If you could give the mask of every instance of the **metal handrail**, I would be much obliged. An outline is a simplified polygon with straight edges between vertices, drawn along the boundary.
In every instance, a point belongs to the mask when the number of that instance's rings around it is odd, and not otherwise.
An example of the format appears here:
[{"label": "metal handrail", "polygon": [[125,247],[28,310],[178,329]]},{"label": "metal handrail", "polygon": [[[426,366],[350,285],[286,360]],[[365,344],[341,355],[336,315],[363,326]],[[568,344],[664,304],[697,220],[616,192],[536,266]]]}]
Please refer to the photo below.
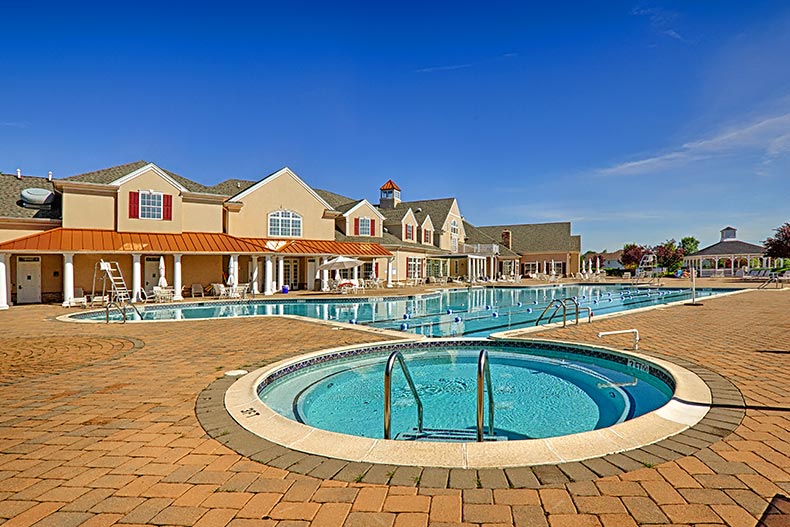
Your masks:
[{"label": "metal handrail", "polygon": [[543,311],[534,324],[537,326],[543,318],[544,316],[551,307],[555,307],[555,311],[549,320],[551,320],[556,312],[559,308],[564,306],[564,302],[559,300],[552,300],[544,309]]},{"label": "metal handrail", "polygon": [[423,406],[402,354],[400,351],[395,351],[390,354],[386,364],[384,379],[384,439],[391,439],[391,382],[392,372],[396,360],[400,365],[410,389],[414,397],[417,404],[418,420],[418,429],[419,433],[423,433]]},{"label": "metal handrail", "polygon": [[111,307],[115,308],[122,314],[123,323],[126,323],[127,319],[126,310],[121,307],[120,305],[113,301],[109,301],[105,308],[106,313],[105,314],[106,323],[110,324],[109,323],[109,312]]},{"label": "metal handrail", "polygon": [[494,435],[494,404],[490,370],[487,351],[485,349],[480,351],[478,360],[477,377],[477,442],[482,442],[484,435],[484,379],[488,392],[489,416],[489,435]]}]

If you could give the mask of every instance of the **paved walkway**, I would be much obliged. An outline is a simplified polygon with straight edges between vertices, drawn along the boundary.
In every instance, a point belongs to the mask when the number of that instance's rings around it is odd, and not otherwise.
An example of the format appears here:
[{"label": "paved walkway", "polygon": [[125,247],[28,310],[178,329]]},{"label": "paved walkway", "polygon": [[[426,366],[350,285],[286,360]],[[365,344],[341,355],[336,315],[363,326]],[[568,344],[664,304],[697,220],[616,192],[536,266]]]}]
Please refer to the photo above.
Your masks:
[{"label": "paved walkway", "polygon": [[[420,486],[419,478],[379,485],[315,478],[249,460],[207,436],[194,413],[198,395],[227,370],[252,367],[290,355],[323,347],[377,340],[383,337],[352,329],[337,330],[327,325],[273,318],[142,324],[67,324],[52,319],[65,311],[51,306],[15,307],[0,314],[0,400],[0,520],[5,526],[140,525],[257,526],[337,525],[360,526],[542,525],[583,527],[653,524],[754,526],[761,519],[769,526],[788,525],[790,480],[790,295],[787,291],[756,291],[718,299],[705,299],[703,307],[678,306],[597,321],[590,325],[547,331],[534,336],[600,343],[594,336],[598,331],[639,328],[643,353],[677,357],[699,364],[731,380],[744,395],[747,414],[733,434],[687,456],[668,462],[645,465],[616,475],[540,482],[532,488],[466,489],[436,489]],[[627,336],[605,341],[611,347],[628,347]]]}]

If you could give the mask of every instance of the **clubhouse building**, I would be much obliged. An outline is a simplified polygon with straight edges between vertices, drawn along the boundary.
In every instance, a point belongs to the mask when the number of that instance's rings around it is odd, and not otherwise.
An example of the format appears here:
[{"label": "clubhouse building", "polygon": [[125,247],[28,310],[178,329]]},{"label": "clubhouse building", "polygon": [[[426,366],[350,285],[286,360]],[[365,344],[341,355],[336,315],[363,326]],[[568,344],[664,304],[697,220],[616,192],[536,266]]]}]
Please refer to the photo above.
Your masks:
[{"label": "clubhouse building", "polygon": [[60,179],[0,173],[0,310],[14,304],[56,302],[70,305],[77,290],[92,291],[98,261],[116,261],[136,302],[164,276],[173,287],[177,301],[190,284],[249,283],[252,292],[268,295],[284,290],[326,290],[330,274],[317,268],[338,255],[362,260],[363,266],[342,272],[346,278],[374,278],[387,287],[405,281],[422,282],[458,277],[473,282],[518,275],[544,268],[550,258],[560,274],[579,271],[580,236],[572,236],[570,223],[476,227],[465,221],[455,198],[402,202],[400,188],[391,180],[382,185],[378,204],[311,187],[287,167],[256,181],[229,179],[209,188],[144,160]]}]

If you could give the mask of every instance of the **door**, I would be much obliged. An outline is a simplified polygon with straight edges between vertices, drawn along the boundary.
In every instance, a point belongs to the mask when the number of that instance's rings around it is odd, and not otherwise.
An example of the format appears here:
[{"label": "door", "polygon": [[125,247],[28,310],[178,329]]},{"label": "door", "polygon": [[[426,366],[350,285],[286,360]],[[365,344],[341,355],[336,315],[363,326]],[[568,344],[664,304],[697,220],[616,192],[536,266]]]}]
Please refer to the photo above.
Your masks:
[{"label": "door", "polygon": [[33,256],[23,257],[17,257],[17,304],[32,303],[41,303],[41,261],[40,257]]},{"label": "door", "polygon": [[289,289],[296,290],[298,286],[299,278],[299,263],[298,259],[284,259],[284,284],[289,286]]},{"label": "door", "polygon": [[308,259],[307,264],[307,285],[306,283],[307,290],[311,291],[315,290],[315,285],[317,269],[316,262],[314,259]]},{"label": "door", "polygon": [[144,265],[143,288],[147,293],[151,293],[153,287],[158,285],[160,276],[159,271],[159,267],[160,257],[156,256],[152,257],[145,257]]}]

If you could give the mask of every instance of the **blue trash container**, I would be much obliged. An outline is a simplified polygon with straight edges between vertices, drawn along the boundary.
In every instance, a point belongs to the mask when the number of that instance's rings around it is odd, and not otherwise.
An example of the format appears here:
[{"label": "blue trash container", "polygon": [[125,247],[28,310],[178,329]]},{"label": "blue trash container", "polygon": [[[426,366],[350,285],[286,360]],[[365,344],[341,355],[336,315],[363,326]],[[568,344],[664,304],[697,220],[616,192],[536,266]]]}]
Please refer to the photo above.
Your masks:
[{"label": "blue trash container", "polygon": [[289,286],[287,285],[283,285],[282,289],[282,293],[284,294],[288,294],[289,290]]}]

